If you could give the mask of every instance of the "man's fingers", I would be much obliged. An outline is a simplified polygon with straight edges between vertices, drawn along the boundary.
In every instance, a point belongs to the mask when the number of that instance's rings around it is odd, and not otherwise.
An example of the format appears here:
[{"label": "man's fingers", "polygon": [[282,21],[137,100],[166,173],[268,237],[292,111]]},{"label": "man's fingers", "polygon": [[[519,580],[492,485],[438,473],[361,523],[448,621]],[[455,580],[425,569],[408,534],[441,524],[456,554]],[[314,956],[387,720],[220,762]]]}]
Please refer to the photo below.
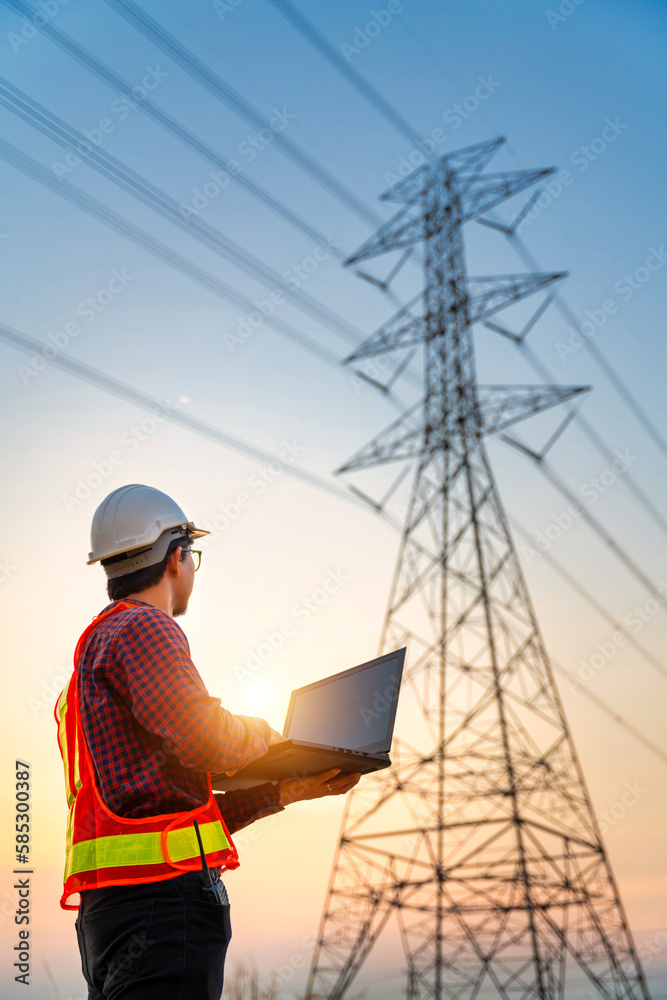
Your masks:
[{"label": "man's fingers", "polygon": [[347,791],[355,785],[357,784],[361,776],[360,772],[347,775],[342,775],[338,778],[327,783],[331,792],[335,794],[339,794]]}]

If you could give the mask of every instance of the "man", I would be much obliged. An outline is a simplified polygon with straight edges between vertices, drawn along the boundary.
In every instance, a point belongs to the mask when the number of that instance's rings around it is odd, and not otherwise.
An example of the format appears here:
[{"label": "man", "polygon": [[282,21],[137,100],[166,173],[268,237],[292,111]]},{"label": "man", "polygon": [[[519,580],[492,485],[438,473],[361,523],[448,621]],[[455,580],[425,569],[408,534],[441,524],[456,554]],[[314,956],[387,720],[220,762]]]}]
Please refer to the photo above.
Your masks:
[{"label": "man", "polygon": [[[209,533],[189,522],[181,508],[162,491],[134,484],[113,491],[97,509],[92,522],[89,565],[99,561],[105,569],[110,603],[87,627],[76,646],[73,677],[58,700],[55,711],[69,805],[63,908],[78,909],[76,929],[89,999],[158,1000],[218,1000],[222,991],[224,959],[231,934],[227,894],[219,873],[239,866],[231,833],[296,801],[347,792],[361,776],[340,774],[336,769],[305,779],[289,779],[245,790],[213,794],[210,772],[234,772],[266,752],[269,745],[282,739],[265,720],[231,714],[209,695],[191,659],[187,639],[174,619],[186,613],[201,555],[192,549],[192,541]],[[81,894],[78,907],[66,901],[75,893]]]}]

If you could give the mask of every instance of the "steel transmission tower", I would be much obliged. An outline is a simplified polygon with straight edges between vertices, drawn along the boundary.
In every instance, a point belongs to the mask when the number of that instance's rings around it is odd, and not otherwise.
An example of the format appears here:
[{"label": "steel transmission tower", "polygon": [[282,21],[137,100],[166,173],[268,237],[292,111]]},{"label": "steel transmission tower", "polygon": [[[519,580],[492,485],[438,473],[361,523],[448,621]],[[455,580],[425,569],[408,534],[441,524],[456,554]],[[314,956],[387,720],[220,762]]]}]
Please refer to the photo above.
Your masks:
[{"label": "steel transmission tower", "polygon": [[[402,536],[379,652],[408,645],[401,701],[414,692],[414,740],[395,739],[391,768],[364,779],[349,796],[306,994],[308,1000],[344,997],[390,916],[397,917],[407,970],[407,998],[554,1000],[574,998],[571,969],[588,985],[588,997],[650,999],[601,838],[482,439],[583,390],[572,386],[481,386],[476,381],[471,327],[502,308],[549,286],[563,274],[530,274],[469,279],[464,265],[463,225],[551,173],[545,170],[482,173],[504,139],[456,151],[416,171],[382,196],[404,206],[345,263],[358,263],[378,254],[424,243],[425,292],[368,339],[346,360],[351,361],[424,345],[424,397],[337,471],[345,473],[411,459],[416,468],[406,503]],[[400,990],[384,990],[393,999]]]}]

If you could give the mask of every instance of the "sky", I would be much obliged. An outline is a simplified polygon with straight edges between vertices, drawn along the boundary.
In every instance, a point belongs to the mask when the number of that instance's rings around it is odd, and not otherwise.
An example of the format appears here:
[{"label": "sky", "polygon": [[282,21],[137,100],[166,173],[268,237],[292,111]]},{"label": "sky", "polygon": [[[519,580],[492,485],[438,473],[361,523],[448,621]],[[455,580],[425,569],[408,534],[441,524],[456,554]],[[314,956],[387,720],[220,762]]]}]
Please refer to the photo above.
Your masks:
[{"label": "sky", "polygon": [[[135,89],[129,101],[29,24],[4,0],[0,5],[0,283],[0,407],[2,458],[0,573],[5,643],[2,807],[5,838],[1,917],[3,997],[24,996],[12,977],[14,760],[29,761],[32,784],[34,884],[32,996],[75,999],[84,995],[72,915],[59,910],[66,805],[51,707],[69,675],[75,639],[106,602],[103,574],[86,563],[92,514],[108,492],[128,482],[147,483],[173,495],[192,519],[211,529],[188,616],[181,621],[206,686],[232,711],[262,715],[280,730],[292,688],[375,656],[397,552],[398,534],[351,494],[334,470],[397,416],[388,398],[339,364],[357,343],[391,317],[394,305],[342,263],[396,208],[378,196],[420,161],[420,150],[376,111],[267,0],[142,2],[145,10],[272,124],[267,131],[245,121],[102,0],[43,0],[44,17]],[[665,525],[665,351],[664,48],[667,11],[662,3],[587,0],[444,3],[297,0],[299,11],[439,155],[500,136],[507,138],[489,170],[557,168],[519,232],[538,269],[568,273],[560,302],[547,310],[525,341],[544,374],[506,338],[482,327],[474,333],[479,382],[520,384],[544,381],[590,387],[579,413],[548,450],[549,466],[607,535],[567,511],[571,501],[525,455],[492,438],[486,444],[548,651],[581,682],[579,688],[556,676],[595,812],[608,818],[604,840],[654,998],[667,997],[667,881],[664,862],[665,782],[665,605],[651,600],[646,582],[667,588]],[[282,967],[285,991],[301,986],[324,901],[343,802],[301,803],[243,833],[241,868],[227,877],[235,930],[230,960],[254,957],[263,971]],[[10,111],[3,96],[20,91],[171,198],[181,216],[215,228],[227,240],[221,253],[202,243]],[[470,275],[521,273],[534,266],[498,232],[471,222],[464,230]],[[249,677],[239,668],[285,620],[295,622],[294,634]],[[556,430],[558,414],[517,427],[516,437],[538,451]],[[400,962],[379,947],[367,981],[382,996],[382,961],[392,984],[400,982]],[[617,621],[635,614],[641,648],[613,644],[614,628],[598,609]],[[396,279],[401,301],[420,289],[420,270],[410,263]],[[333,575],[340,585],[306,617],[296,613]],[[102,383],[57,367],[69,358],[102,374]],[[403,377],[394,388],[402,405],[417,401],[415,383]],[[175,125],[166,130],[143,112],[148,99]],[[515,332],[529,315],[521,305],[501,318]],[[98,203],[113,228],[80,207],[82,194]],[[527,200],[522,196],[497,210],[508,222]],[[219,158],[231,161],[245,185],[220,173]],[[613,467],[591,443],[591,433],[619,462]],[[627,785],[640,789],[631,807],[621,806]],[[21,352],[12,331],[41,345]],[[364,370],[378,381],[388,374],[380,362]],[[245,270],[232,261],[238,247],[247,255]],[[284,156],[278,136],[302,152]],[[284,467],[271,472],[271,457],[281,454]]]}]

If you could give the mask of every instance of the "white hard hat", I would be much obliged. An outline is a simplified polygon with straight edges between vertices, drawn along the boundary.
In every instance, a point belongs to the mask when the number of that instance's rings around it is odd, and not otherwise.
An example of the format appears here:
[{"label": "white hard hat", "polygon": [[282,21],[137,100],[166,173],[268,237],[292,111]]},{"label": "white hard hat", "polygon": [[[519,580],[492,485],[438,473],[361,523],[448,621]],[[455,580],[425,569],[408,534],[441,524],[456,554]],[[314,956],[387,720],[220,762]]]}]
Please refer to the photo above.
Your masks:
[{"label": "white hard hat", "polygon": [[208,535],[209,531],[196,528],[173,499],[159,490],[139,484],[132,484],[118,488],[108,495],[95,511],[91,528],[91,550],[87,565],[127,553],[127,558],[118,560],[104,567],[107,577],[114,578],[157,564],[165,557],[171,539],[184,535],[192,539]]}]

